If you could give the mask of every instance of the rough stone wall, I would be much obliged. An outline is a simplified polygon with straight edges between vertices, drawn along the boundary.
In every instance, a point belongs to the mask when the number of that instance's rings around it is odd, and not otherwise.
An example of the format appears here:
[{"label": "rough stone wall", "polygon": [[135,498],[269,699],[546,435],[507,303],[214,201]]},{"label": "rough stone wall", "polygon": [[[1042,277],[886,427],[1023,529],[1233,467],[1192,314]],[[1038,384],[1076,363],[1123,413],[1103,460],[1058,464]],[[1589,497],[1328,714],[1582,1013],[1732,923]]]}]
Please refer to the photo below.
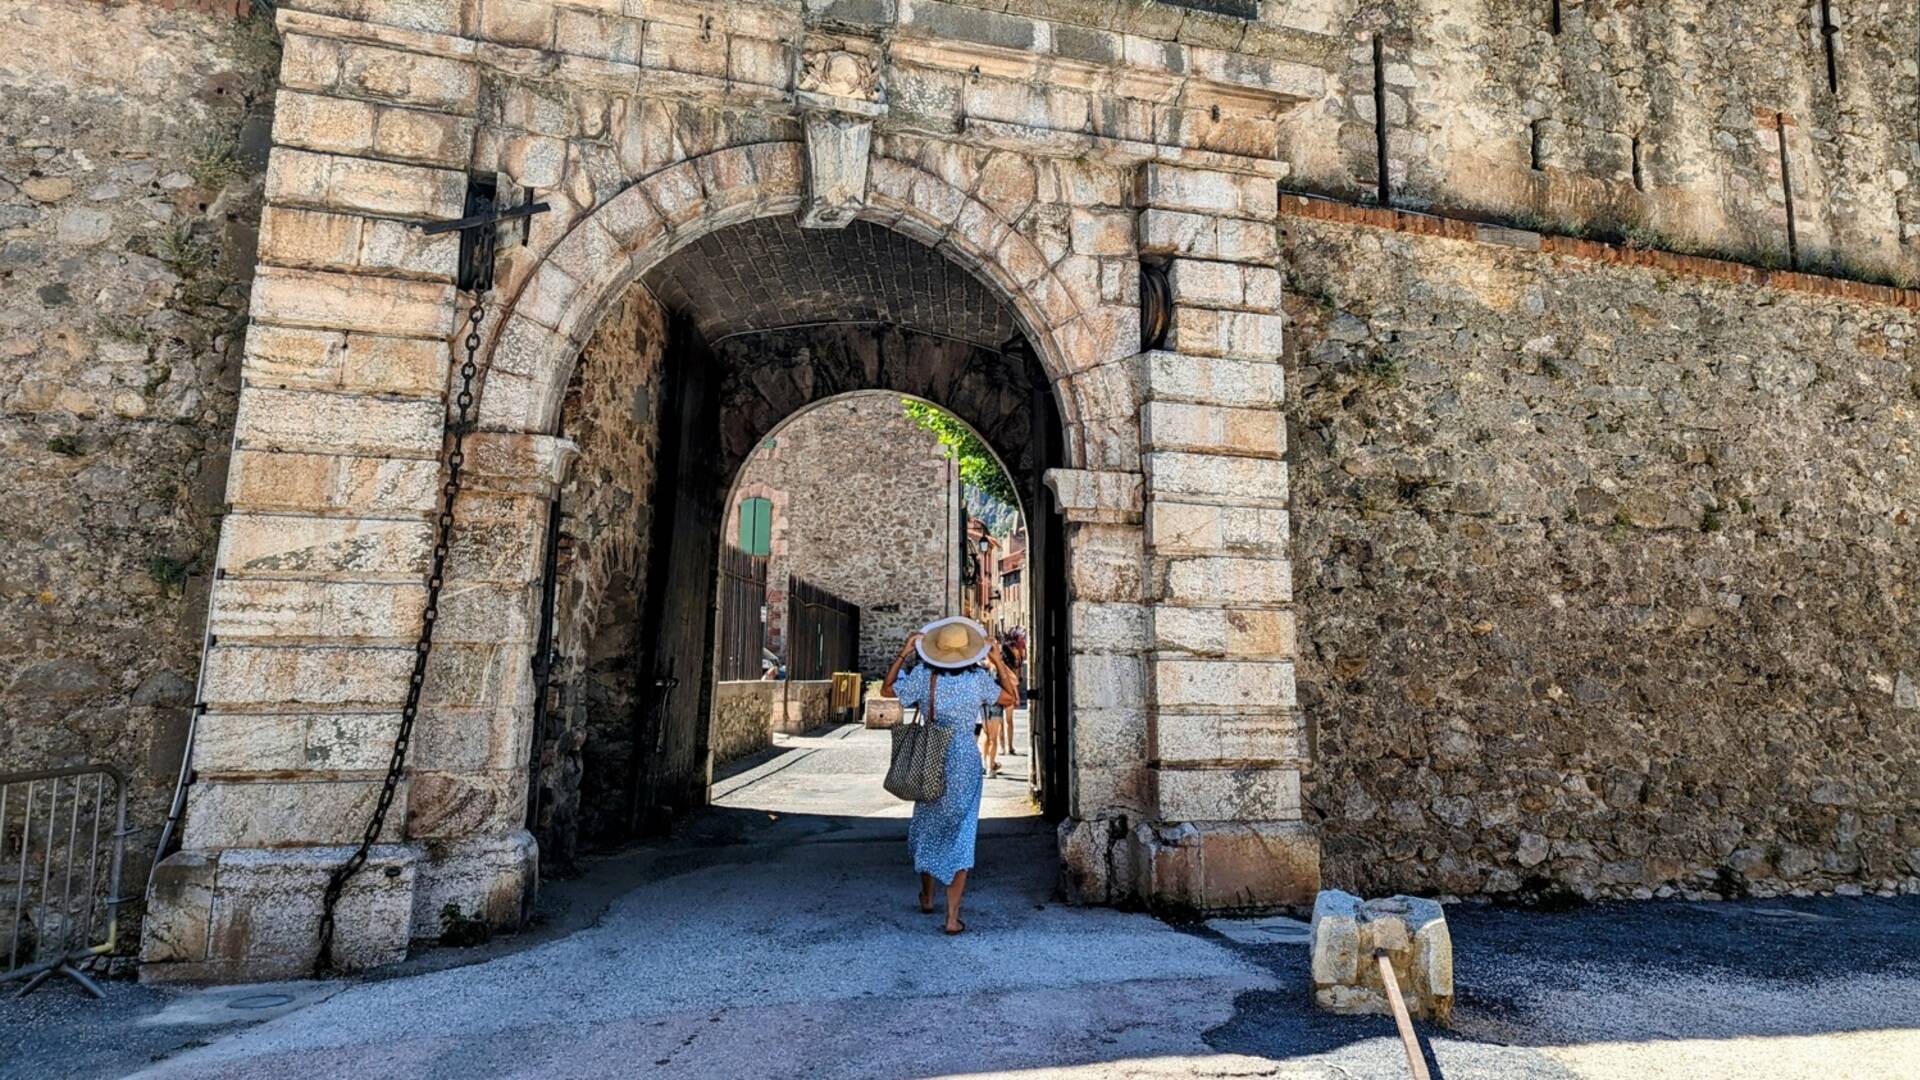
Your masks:
[{"label": "rough stone wall", "polygon": [[715,768],[747,756],[770,746],[776,703],[781,700],[782,683],[762,680],[723,681],[717,681],[713,697],[711,746]]},{"label": "rough stone wall", "polygon": [[178,769],[195,683],[239,377],[238,347],[253,264],[277,44],[267,23],[153,7],[35,0],[7,4],[0,25],[14,42],[0,66],[0,331],[0,492],[8,506],[0,532],[0,771],[96,762],[119,766],[131,781],[126,879],[137,896]]},{"label": "rough stone wall", "polygon": [[[918,426],[901,408],[901,395],[875,392],[831,400],[798,415],[763,442],[741,469],[737,492],[780,491],[786,496],[785,514],[775,520],[768,580],[784,583],[791,572],[861,606],[860,664],[868,676],[882,675],[909,631],[947,612],[954,557],[948,507],[958,498],[957,481],[936,437]],[[739,498],[736,494],[724,535],[730,541],[738,535]],[[788,624],[784,613],[769,612],[782,628]]]},{"label": "rough stone wall", "polygon": [[1340,0],[1321,19],[1320,60],[1332,74],[1327,97],[1287,120],[1280,139],[1295,170],[1287,185],[1369,199],[1377,198],[1376,71],[1386,123],[1388,170],[1394,204],[1472,212],[1583,234],[1630,237],[1654,247],[1719,252],[1770,265],[1788,263],[1787,191],[1782,181],[1782,114],[1800,267],[1896,280],[1920,275],[1920,176],[1912,150],[1920,18],[1910,4],[1833,4],[1834,85],[1830,84],[1820,4],[1809,0],[1674,0],[1656,5],[1597,0],[1502,0],[1466,6],[1418,0],[1379,4]]},{"label": "rough stone wall", "polygon": [[564,660],[554,673],[553,703],[540,750],[543,770],[539,834],[547,858],[564,867],[578,844],[624,833],[625,825],[610,818],[622,809],[631,777],[633,712],[637,691],[633,663],[651,548],[666,321],[664,312],[645,289],[635,285],[605,317],[582,352],[563,411],[562,432],[581,448],[562,496],[560,585],[556,598],[555,647]]},{"label": "rough stone wall", "polygon": [[1919,328],[1914,311],[1561,259],[1509,248],[1292,218],[1281,223],[1289,289],[1302,705],[1316,732],[1308,804],[1321,821],[1326,885],[1368,893],[1649,895],[1920,889],[1920,622],[1913,618],[1920,494],[1914,423],[1920,408]]}]

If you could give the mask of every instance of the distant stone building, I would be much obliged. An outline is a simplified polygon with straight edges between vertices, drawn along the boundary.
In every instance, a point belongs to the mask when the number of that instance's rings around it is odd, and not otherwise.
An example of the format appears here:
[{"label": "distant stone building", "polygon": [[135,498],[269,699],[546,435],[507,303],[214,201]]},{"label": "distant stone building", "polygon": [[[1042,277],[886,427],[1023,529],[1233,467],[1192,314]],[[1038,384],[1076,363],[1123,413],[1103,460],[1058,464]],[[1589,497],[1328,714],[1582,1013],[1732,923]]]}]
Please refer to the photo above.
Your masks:
[{"label": "distant stone building", "polygon": [[[1005,459],[1029,516],[1039,774],[1069,896],[1184,912],[1303,905],[1320,885],[1441,895],[1621,897],[1920,891],[1920,447],[1920,171],[1912,158],[1920,11],[1886,3],[1833,14],[1801,0],[1452,5],[1430,0],[1100,0],[1054,5],[899,0],[281,0],[269,21],[219,4],[16,0],[0,22],[21,43],[0,67],[0,485],[14,509],[0,524],[0,769],[99,759],[131,774],[136,835],[127,880],[141,881],[184,762],[184,815],[145,904],[144,969],[154,978],[284,977],[311,969],[328,879],[390,804],[337,912],[339,962],[371,967],[439,934],[445,908],[506,926],[577,835],[613,843],[654,830],[707,797],[714,572],[734,473],[788,416],[856,389],[927,398],[971,424]],[[425,230],[495,203],[548,209],[493,230],[498,251]],[[388,758],[405,723],[409,754],[389,790]],[[443,537],[441,496],[458,460],[459,492]]]},{"label": "distant stone building", "polygon": [[957,512],[961,492],[957,472],[936,437],[903,413],[898,395],[864,394],[828,401],[796,416],[761,443],[740,471],[722,540],[769,558],[768,645],[778,656],[786,657],[787,579],[793,574],[810,581],[861,607],[860,665],[871,678],[883,674],[909,631],[956,609],[959,548]]}]

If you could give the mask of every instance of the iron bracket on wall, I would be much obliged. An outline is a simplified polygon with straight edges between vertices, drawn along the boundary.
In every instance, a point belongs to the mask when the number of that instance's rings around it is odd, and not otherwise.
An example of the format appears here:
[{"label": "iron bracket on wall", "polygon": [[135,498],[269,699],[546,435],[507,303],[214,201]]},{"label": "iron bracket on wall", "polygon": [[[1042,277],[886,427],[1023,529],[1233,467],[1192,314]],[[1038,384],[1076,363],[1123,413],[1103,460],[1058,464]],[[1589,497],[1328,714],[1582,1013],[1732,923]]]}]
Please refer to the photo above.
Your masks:
[{"label": "iron bracket on wall", "polygon": [[428,223],[421,227],[426,236],[458,231],[460,236],[457,288],[472,293],[483,293],[492,288],[494,271],[493,258],[497,245],[494,237],[481,235],[482,229],[505,221],[520,220],[525,228],[533,215],[551,210],[549,203],[531,201],[518,206],[502,208],[498,205],[498,186],[492,179],[474,177],[469,179],[463,218],[450,221]]}]

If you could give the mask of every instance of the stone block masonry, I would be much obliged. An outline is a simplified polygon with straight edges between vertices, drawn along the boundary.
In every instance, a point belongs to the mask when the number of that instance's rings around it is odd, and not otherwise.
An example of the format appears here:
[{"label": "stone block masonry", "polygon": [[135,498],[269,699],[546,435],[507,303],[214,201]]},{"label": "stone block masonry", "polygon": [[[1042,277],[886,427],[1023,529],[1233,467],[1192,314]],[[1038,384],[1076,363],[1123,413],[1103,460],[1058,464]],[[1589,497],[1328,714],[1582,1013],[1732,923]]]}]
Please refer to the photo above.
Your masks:
[{"label": "stone block masonry", "polygon": [[[234,4],[126,5],[37,0],[0,7],[0,28],[13,43],[0,82],[0,371],[0,491],[11,508],[0,525],[0,772],[104,761],[123,770],[131,783],[125,888],[138,898],[176,776],[194,695],[232,432],[278,51],[268,19],[234,19]],[[123,940],[139,940],[141,903],[123,909]]]},{"label": "stone block masonry", "polygon": [[1909,150],[1920,83],[1914,77],[1920,12],[1902,5],[1834,6],[1841,24],[1830,39],[1820,33],[1818,4],[1783,2],[1738,5],[1692,0],[1633,7],[1562,2],[1558,27],[1550,23],[1548,3],[1497,0],[1456,21],[1422,0],[1381,5],[1330,4],[1324,40],[1329,89],[1315,111],[1298,111],[1280,123],[1282,156],[1294,167],[1287,186],[1363,201],[1379,201],[1381,168],[1393,206],[1437,209],[1558,232],[1689,252],[1718,253],[1752,263],[1905,284],[1920,274],[1920,179]]},{"label": "stone block masonry", "polygon": [[[1915,722],[1912,294],[1895,288],[1916,264],[1911,10],[1855,14],[1823,41],[1796,6],[1567,4],[1556,35],[1535,3],[1441,17],[1428,2],[1267,4],[1245,19],[1144,0],[1059,5],[599,3],[306,0],[277,6],[278,39],[168,5],[26,0],[0,17],[32,50],[3,77],[10,144],[0,152],[0,391],[12,497],[0,591],[14,627],[0,761],[33,765],[104,755],[136,772],[136,818],[157,821],[192,702],[208,701],[186,836],[156,891],[155,976],[285,975],[309,948],[315,870],[341,855],[383,766],[364,747],[392,729],[419,625],[445,437],[447,350],[466,316],[451,239],[427,240],[415,226],[460,215],[471,175],[549,204],[502,248],[480,350],[481,396],[417,741],[379,866],[349,889],[343,956],[370,965],[434,934],[442,905],[504,926],[531,895],[538,852],[525,824],[542,542],[551,498],[574,479],[560,718],[537,747],[543,838],[578,835],[593,803],[581,763],[635,761],[624,671],[661,398],[655,352],[665,309],[712,348],[724,473],[800,407],[858,388],[933,398],[1005,448],[1024,497],[1062,514],[1071,711],[1061,855],[1074,896],[1187,910],[1303,906],[1327,876],[1366,893],[1646,895],[1916,888]],[[1508,226],[1335,220],[1279,195],[1276,184],[1465,210]],[[1141,353],[1142,261],[1163,267],[1173,299],[1165,339]],[[700,756],[684,696],[659,761]],[[219,637],[195,671],[202,591]],[[1803,270],[1771,267],[1788,227]],[[1734,254],[1766,270],[1648,249]],[[1050,392],[1061,430],[1033,423]],[[260,899],[274,918],[230,917]]]},{"label": "stone block masonry", "polygon": [[1808,293],[1694,276],[1690,266],[1628,266],[1329,221],[1287,218],[1283,246],[1295,332],[1287,368],[1299,405],[1294,427],[1301,704],[1318,732],[1306,801],[1323,820],[1327,884],[1369,894],[1681,896],[1920,890],[1920,715],[1911,689],[1920,671],[1911,582],[1920,568],[1910,524],[1920,518],[1913,426],[1920,333],[1912,308],[1864,303],[1848,288]]}]

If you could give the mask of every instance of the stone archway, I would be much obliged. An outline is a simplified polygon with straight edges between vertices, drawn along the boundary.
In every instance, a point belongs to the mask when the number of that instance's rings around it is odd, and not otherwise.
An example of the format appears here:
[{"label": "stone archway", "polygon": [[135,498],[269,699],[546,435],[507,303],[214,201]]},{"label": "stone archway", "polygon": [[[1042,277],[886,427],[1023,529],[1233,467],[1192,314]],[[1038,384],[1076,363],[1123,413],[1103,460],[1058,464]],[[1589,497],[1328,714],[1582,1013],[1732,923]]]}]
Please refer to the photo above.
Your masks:
[{"label": "stone archway", "polygon": [[[790,141],[717,150],[643,178],[574,224],[524,279],[490,340],[478,410],[482,430],[550,432],[574,356],[624,288],[670,255],[713,231],[756,218],[795,214],[805,205],[805,144]],[[911,236],[977,276],[1017,313],[1049,379],[1058,387],[1063,418],[1076,428],[1092,380],[1074,377],[1135,354],[1138,312],[1103,305],[1098,277],[1069,285],[1039,248],[985,203],[910,163],[876,155],[867,201],[846,219],[872,222]],[[1102,387],[1104,405],[1133,401],[1136,387]],[[1071,440],[1069,465],[1082,466],[1086,458],[1084,440]],[[1126,373],[1104,372],[1108,382]]]},{"label": "stone archway", "polygon": [[[564,406],[552,424],[561,437],[607,448],[606,427],[631,429],[638,420],[596,384],[608,377],[633,379],[634,311],[645,309],[642,352],[677,375],[641,378],[650,389],[677,384],[674,410],[649,419],[665,438],[646,462],[668,459],[684,412],[718,392],[718,415],[698,421],[717,429],[718,444],[692,452],[711,472],[681,463],[657,474],[661,496],[647,508],[656,532],[644,537],[607,522],[597,490],[571,479],[561,502],[580,527],[562,525],[563,547],[596,584],[614,580],[603,568],[626,567],[663,559],[665,573],[642,591],[671,594],[665,602],[650,595],[638,611],[620,609],[602,588],[577,588],[563,567],[562,656],[596,658],[591,689],[576,691],[579,664],[568,663],[561,692],[570,728],[565,738],[543,727],[540,755],[564,767],[545,766],[539,818],[606,822],[605,802],[623,791],[636,798],[623,827],[628,833],[649,830],[703,799],[706,708],[699,696],[709,682],[698,661],[709,658],[708,639],[685,613],[704,610],[717,547],[701,557],[681,552],[688,520],[716,530],[726,501],[710,502],[755,446],[785,419],[831,396],[858,390],[880,390],[930,400],[972,424],[1008,454],[1016,488],[1029,506],[1045,506],[1044,471],[1064,461],[1059,384],[1037,363],[1024,321],[946,251],[859,218],[835,230],[807,230],[785,214],[681,230],[677,246],[649,267],[622,261],[633,278],[606,274],[615,334],[591,328],[577,367],[567,355],[551,358],[573,372],[564,400],[593,406],[585,425]],[[1065,694],[1033,713],[1041,744],[1053,750],[1044,791],[1058,814],[1066,795]],[[608,670],[606,650],[580,632],[603,600],[625,615],[601,629],[639,643],[623,668]],[[1035,540],[1037,578],[1063,577],[1064,536],[1044,513]],[[1066,668],[1064,591],[1051,612],[1057,643],[1037,664],[1064,686]],[[635,721],[583,709],[582,701],[639,700]],[[591,445],[578,466],[603,484],[610,479]],[[541,831],[543,847],[565,854],[570,842],[562,831]],[[655,624],[659,602],[680,613],[677,624]],[[591,799],[602,807],[575,819],[571,809]],[[610,542],[645,554],[610,558]],[[703,390],[692,383],[711,370],[715,383]],[[647,437],[625,437],[616,446],[646,445]],[[649,745],[644,768],[633,747]],[[653,695],[655,684],[682,689]],[[626,768],[631,780],[608,780]]]},{"label": "stone archway", "polygon": [[[1073,790],[1060,845],[1074,896],[1204,909],[1296,902],[1317,883],[1317,841],[1299,816],[1307,738],[1295,705],[1273,181],[1285,167],[1200,125],[1141,123],[1176,96],[1193,118],[1276,113],[1297,100],[1283,71],[1157,60],[1161,52],[1071,61],[1074,90],[1047,81],[1062,69],[894,20],[852,35],[789,12],[694,29],[648,16],[648,40],[680,44],[608,58],[605,35],[557,32],[553,6],[532,0],[524,19],[427,29],[283,10],[286,49],[249,332],[181,846],[158,872],[144,939],[150,977],[264,979],[308,970],[326,877],[360,838],[377,803],[422,624],[447,430],[447,348],[463,330],[455,240],[421,236],[409,223],[461,218],[472,172],[553,204],[501,258],[474,431],[420,719],[392,812],[340,908],[338,961],[363,967],[403,956],[410,938],[435,938],[446,905],[501,926],[517,921],[536,882],[537,849],[524,824],[541,544],[550,500],[576,451],[553,433],[575,353],[626,283],[702,235],[755,218],[796,214],[815,227],[865,220],[920,240],[985,282],[1019,315],[1062,414],[1066,445],[1046,484],[1065,520],[1073,633]],[[1164,262],[1172,305],[1163,349],[1139,353],[1141,259]],[[888,86],[968,87],[922,96],[891,120]],[[1125,105],[1095,117],[1068,97],[1092,86]]]}]

